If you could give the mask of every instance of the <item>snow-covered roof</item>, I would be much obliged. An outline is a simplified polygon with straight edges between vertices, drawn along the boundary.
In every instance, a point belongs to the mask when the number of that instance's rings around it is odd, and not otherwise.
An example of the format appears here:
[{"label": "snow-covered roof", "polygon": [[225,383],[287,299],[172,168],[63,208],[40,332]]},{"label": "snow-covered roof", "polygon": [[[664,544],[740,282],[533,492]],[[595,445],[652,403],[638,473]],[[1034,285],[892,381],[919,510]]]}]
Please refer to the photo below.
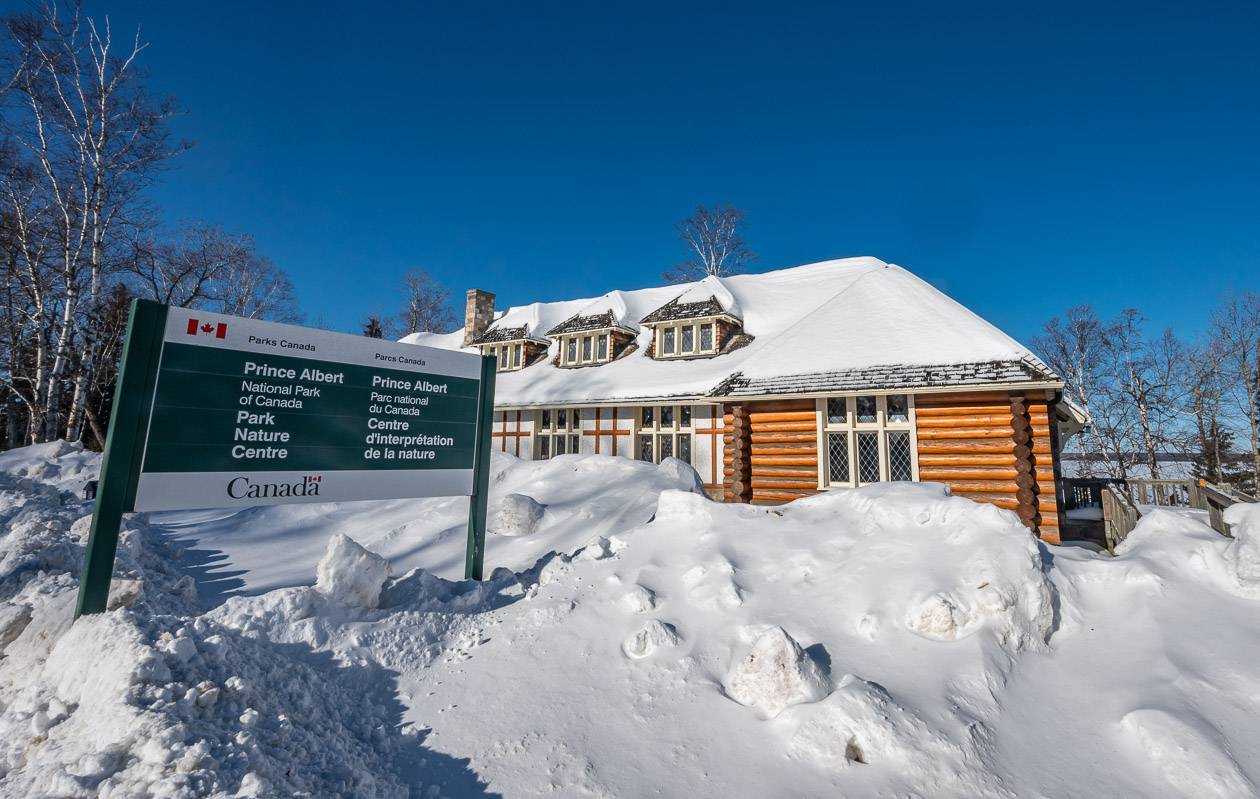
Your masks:
[{"label": "snow-covered roof", "polygon": [[[638,333],[638,351],[606,364],[581,368],[557,368],[550,357],[524,369],[497,376],[496,404],[502,407],[715,396],[724,385],[731,391],[738,380],[749,386],[774,384],[776,393],[861,389],[851,381],[862,370],[886,371],[902,367],[936,367],[930,385],[976,385],[991,374],[995,383],[1058,382],[1058,378],[1025,347],[909,271],[868,256],[828,261],[770,272],[708,279],[681,287],[676,285],[615,292],[596,298],[509,307],[489,329],[524,326],[535,339],[574,317],[614,311],[620,320],[640,320],[678,298],[714,297],[727,312],[736,311],[751,342],[717,357],[682,360],[654,360],[646,354],[652,331],[631,321],[625,325]],[[411,334],[403,342],[458,348],[463,344],[461,331],[447,335]],[[896,386],[917,387],[912,369]],[[971,365],[970,370],[938,368]]]},{"label": "snow-covered roof", "polygon": [[639,321],[645,324],[700,317],[727,315],[736,318],[740,317],[740,306],[734,296],[719,277],[710,275],[700,281],[691,284],[680,294],[665,305],[653,311]]}]

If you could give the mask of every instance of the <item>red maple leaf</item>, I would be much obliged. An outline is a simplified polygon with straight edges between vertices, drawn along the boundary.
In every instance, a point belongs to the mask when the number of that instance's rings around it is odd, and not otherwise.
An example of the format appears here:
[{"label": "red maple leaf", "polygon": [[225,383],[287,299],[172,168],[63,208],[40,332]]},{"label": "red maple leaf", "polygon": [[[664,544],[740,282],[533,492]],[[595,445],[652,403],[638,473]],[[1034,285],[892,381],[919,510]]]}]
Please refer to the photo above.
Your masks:
[{"label": "red maple leaf", "polygon": [[201,331],[206,333],[210,333],[214,330],[213,326],[209,323],[203,323],[201,327]]}]

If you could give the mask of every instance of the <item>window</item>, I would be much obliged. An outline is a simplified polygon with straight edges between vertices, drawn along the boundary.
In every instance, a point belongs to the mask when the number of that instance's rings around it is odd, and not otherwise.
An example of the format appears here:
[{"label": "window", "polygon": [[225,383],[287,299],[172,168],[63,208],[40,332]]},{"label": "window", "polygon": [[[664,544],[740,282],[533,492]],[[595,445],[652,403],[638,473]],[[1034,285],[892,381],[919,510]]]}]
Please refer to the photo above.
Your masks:
[{"label": "window", "polygon": [[820,465],[820,487],[861,485],[883,481],[911,481],[917,479],[917,462],[913,434],[912,404],[910,395],[899,394],[882,396],[870,395],[825,398],[817,403],[821,425],[819,447],[824,457]]},{"label": "window", "polygon": [[657,354],[661,357],[693,356],[715,354],[715,322],[682,321],[657,327]]},{"label": "window", "polygon": [[665,458],[674,457],[690,463],[692,448],[692,410],[690,406],[659,405],[640,408],[639,429],[636,440],[636,457],[641,460],[658,463]]},{"label": "window", "polygon": [[521,368],[524,344],[520,343],[510,344],[486,345],[482,346],[482,354],[496,357],[497,371],[502,372]]},{"label": "window", "polygon": [[609,360],[611,348],[611,334],[607,333],[565,336],[561,338],[562,346],[562,357],[560,365],[570,367],[593,365]]},{"label": "window", "polygon": [[577,455],[581,450],[581,437],[580,410],[576,408],[563,409],[542,409],[538,416],[536,458],[542,460],[555,456],[572,453]]}]

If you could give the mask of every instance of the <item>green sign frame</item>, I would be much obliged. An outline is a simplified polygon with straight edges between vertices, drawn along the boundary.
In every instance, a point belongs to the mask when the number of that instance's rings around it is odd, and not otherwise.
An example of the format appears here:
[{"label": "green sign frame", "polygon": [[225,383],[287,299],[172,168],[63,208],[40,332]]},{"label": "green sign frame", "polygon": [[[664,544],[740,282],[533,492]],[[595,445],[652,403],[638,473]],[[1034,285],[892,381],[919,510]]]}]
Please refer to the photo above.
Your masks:
[{"label": "green sign frame", "polygon": [[[445,359],[477,357],[480,362],[474,396],[442,398],[447,413],[458,412],[466,430],[475,422],[471,453],[447,458],[456,462],[455,476],[465,458],[471,461],[470,509],[467,534],[466,579],[481,580],[483,575],[496,362],[493,356],[476,356],[214,314],[169,307],[149,300],[134,300],[132,306],[117,380],[75,616],[106,611],[122,516],[137,509],[138,496],[142,498],[141,475],[170,470],[156,465],[161,459],[154,456],[146,470],[146,456],[164,447],[181,447],[192,451],[195,462],[197,447],[169,440],[173,434],[154,420],[163,374],[168,385],[177,381],[162,366],[164,352],[182,346],[173,339],[171,331],[187,322],[190,337],[204,318],[206,331],[224,340],[228,325],[278,331],[297,341],[303,336],[334,344],[337,351],[359,348],[397,352],[426,351]],[[332,448],[327,441],[306,440],[300,466],[261,465],[263,469],[290,468],[347,473],[345,446]],[[213,342],[201,360],[210,362],[224,353],[256,353],[250,356],[281,364],[301,360],[324,366],[333,362],[291,354],[259,354],[259,347],[235,349],[232,342]],[[400,466],[382,474],[415,476],[414,489],[393,484],[394,496],[434,496],[433,486],[424,489],[424,465]],[[197,419],[218,418],[224,407],[185,409]],[[268,497],[247,500],[250,505],[281,504],[298,498]],[[320,414],[289,415],[292,423],[320,421]],[[365,369],[346,362],[333,364],[349,374]],[[215,498],[207,493],[205,505],[189,504],[185,507],[216,507]],[[199,435],[204,424],[176,425]],[[195,464],[189,471],[195,495],[198,476]],[[218,465],[202,470],[209,477],[222,474]],[[386,498],[382,496],[342,496],[336,500]],[[359,468],[390,468],[370,462]],[[335,430],[335,420],[329,420],[329,438]],[[416,358],[404,357],[409,363],[424,363]],[[461,408],[473,405],[469,414]]]}]

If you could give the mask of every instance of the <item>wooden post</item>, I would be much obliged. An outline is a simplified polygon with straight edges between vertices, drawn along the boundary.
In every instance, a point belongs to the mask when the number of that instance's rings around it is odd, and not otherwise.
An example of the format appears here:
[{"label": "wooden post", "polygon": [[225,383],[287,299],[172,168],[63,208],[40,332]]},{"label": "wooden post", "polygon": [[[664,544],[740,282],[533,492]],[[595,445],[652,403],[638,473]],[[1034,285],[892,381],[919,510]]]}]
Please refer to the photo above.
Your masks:
[{"label": "wooden post", "polygon": [[729,407],[732,418],[731,427],[731,492],[736,502],[751,503],[753,490],[752,481],[752,427],[747,405],[736,404]]}]

